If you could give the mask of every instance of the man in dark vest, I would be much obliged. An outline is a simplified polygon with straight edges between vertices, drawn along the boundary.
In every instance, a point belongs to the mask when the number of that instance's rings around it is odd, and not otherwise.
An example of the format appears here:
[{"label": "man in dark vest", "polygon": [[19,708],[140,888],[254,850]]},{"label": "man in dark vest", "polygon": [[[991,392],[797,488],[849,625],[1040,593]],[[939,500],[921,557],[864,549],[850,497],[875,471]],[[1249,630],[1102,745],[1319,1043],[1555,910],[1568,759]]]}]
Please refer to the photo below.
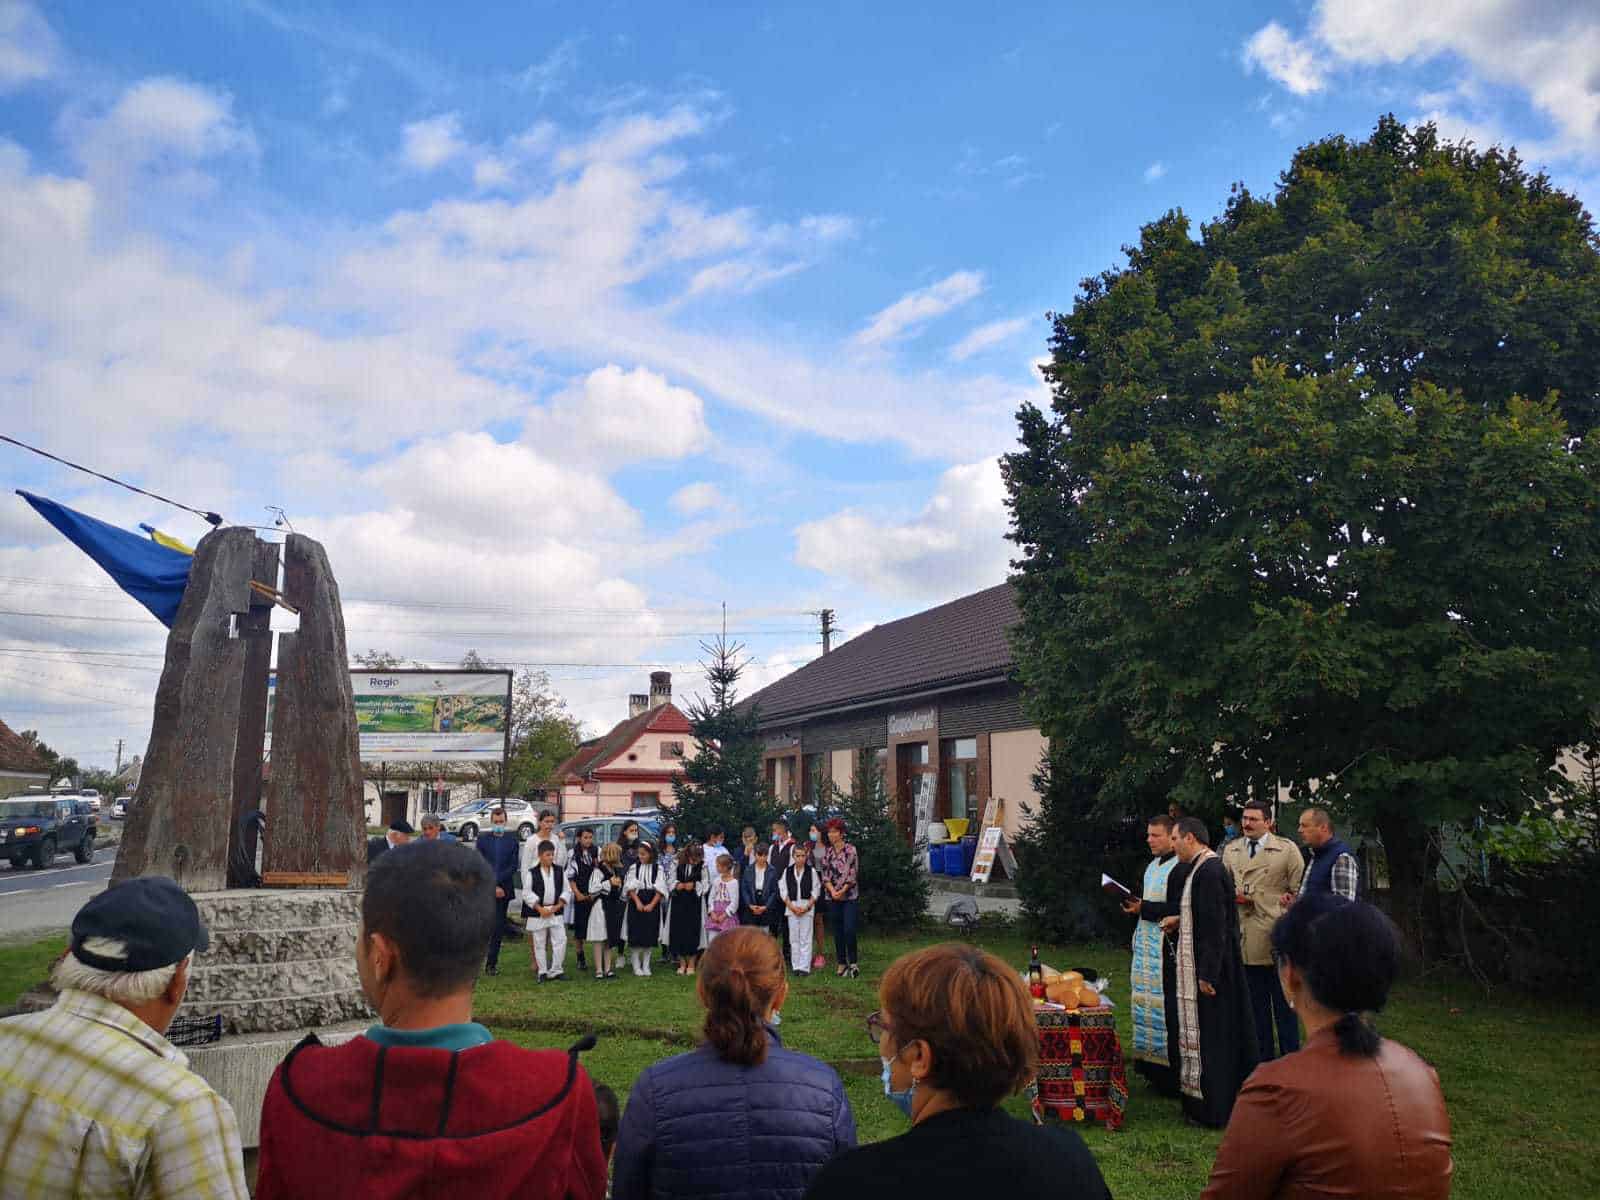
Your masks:
[{"label": "man in dark vest", "polygon": [[[1331,893],[1352,901],[1357,899],[1359,875],[1357,860],[1345,842],[1336,835],[1329,812],[1320,808],[1309,808],[1302,813],[1298,825],[1299,834],[1312,853],[1312,862],[1305,872],[1297,894]],[[1286,895],[1283,903],[1288,904],[1290,898]]]}]

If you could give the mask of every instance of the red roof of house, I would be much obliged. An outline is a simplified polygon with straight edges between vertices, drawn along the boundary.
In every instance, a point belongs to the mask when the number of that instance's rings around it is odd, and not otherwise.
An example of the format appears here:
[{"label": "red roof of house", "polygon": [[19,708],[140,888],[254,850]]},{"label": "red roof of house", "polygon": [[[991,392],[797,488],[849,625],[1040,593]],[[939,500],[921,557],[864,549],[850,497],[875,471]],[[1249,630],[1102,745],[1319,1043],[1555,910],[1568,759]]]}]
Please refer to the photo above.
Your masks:
[{"label": "red roof of house", "polygon": [[576,752],[554,770],[552,779],[558,785],[568,782],[581,782],[591,777],[620,755],[640,737],[647,733],[689,734],[693,730],[686,716],[671,701],[619,723],[605,735],[582,743]]},{"label": "red roof of house", "polygon": [[48,775],[50,766],[37,750],[0,720],[0,770]]}]

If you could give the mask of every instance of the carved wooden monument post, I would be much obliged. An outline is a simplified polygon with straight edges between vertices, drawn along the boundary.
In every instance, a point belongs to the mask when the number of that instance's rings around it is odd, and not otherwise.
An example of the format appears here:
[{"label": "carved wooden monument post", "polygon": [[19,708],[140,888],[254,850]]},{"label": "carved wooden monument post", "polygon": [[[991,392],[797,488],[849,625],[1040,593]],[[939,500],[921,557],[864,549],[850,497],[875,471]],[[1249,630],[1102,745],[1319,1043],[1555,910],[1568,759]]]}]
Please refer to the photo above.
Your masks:
[{"label": "carved wooden monument post", "polygon": [[[113,871],[112,882],[149,874],[168,875],[192,893],[215,892],[244,882],[228,864],[253,864],[255,828],[239,818],[260,805],[271,639],[268,620],[277,571],[277,547],[257,540],[251,530],[230,526],[202,538],[168,645],[144,770]],[[280,635],[265,867],[268,872],[360,888],[364,880],[364,810],[357,734],[338,588],[320,543],[291,533],[284,547],[285,601],[299,612],[300,630]]]}]

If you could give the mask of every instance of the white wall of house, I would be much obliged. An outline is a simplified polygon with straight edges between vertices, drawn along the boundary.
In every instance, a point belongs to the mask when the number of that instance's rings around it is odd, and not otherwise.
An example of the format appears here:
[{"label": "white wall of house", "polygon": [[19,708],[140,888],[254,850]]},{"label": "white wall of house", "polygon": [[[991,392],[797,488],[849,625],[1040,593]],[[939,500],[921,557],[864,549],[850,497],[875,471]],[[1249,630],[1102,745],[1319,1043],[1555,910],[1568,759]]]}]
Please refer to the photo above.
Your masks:
[{"label": "white wall of house", "polygon": [[1049,743],[1037,728],[990,733],[992,795],[1005,800],[1004,824],[1008,840],[1017,836],[1027,815],[1024,804],[1037,809],[1039,798],[1031,780]]}]

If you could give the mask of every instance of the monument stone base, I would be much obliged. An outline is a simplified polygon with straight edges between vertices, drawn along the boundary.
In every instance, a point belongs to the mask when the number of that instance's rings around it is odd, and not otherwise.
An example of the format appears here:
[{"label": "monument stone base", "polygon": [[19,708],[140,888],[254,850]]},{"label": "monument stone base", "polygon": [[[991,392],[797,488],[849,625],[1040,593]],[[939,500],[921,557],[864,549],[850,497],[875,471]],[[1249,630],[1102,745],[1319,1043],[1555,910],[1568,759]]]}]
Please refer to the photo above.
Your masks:
[{"label": "monument stone base", "polygon": [[211,935],[208,952],[196,956],[180,1018],[221,1017],[223,1039],[208,1045],[184,1047],[191,1064],[233,1107],[245,1148],[258,1146],[262,1101],[274,1070],[306,1033],[314,1031],[325,1044],[336,1044],[357,1035],[375,1020],[361,991],[354,958],[362,893],[342,890],[287,890],[253,889],[194,894],[193,898]]}]

